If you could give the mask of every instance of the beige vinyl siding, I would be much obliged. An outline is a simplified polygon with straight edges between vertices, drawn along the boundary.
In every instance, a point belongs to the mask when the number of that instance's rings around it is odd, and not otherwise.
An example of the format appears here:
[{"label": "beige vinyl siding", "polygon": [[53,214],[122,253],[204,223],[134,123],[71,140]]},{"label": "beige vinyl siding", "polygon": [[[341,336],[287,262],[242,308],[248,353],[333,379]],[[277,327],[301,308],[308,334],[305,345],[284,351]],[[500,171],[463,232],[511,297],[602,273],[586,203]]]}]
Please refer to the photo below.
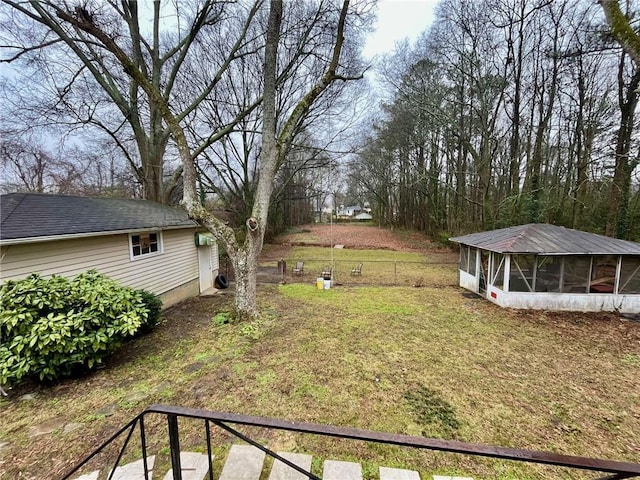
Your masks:
[{"label": "beige vinyl siding", "polygon": [[210,250],[211,260],[211,265],[212,271],[217,272],[219,271],[219,252],[217,243],[216,243],[211,246]]},{"label": "beige vinyl siding", "polygon": [[56,241],[2,246],[0,276],[1,281],[24,278],[31,273],[37,272],[44,276],[61,275],[70,277],[91,269],[95,269],[133,288],[144,288],[156,294],[161,294],[198,278],[198,260],[193,236],[195,229],[182,229],[162,231],[163,253],[146,257],[137,257],[131,261],[128,234],[123,234]]}]

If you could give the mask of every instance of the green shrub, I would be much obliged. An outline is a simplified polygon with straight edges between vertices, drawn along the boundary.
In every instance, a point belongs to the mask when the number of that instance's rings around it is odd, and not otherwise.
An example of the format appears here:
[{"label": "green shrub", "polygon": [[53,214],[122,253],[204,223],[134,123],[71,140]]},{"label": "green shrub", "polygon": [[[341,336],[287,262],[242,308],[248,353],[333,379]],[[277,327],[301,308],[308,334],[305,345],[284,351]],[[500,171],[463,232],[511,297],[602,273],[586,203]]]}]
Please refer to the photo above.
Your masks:
[{"label": "green shrub", "polygon": [[148,312],[146,320],[142,324],[138,332],[143,334],[152,331],[160,322],[161,318],[160,318],[162,307],[162,300],[154,294],[145,290],[137,290],[141,294],[141,298]]},{"label": "green shrub", "polygon": [[449,238],[453,236],[454,235],[450,232],[446,231],[439,231],[436,236],[435,239],[437,242],[444,246],[448,246],[449,247],[453,245]]},{"label": "green shrub", "polygon": [[227,324],[232,323],[234,319],[233,314],[232,312],[225,311],[221,311],[216,314],[212,319],[212,323],[217,326],[219,326]]},{"label": "green shrub", "polygon": [[64,277],[56,276],[45,280],[36,273],[22,280],[6,282],[0,289],[0,384],[14,384],[27,377],[34,377],[49,381],[80,371],[93,368],[118,347],[126,337],[131,337],[147,321],[148,313],[142,294],[134,289],[122,287],[116,282],[95,271],[91,271],[79,275],[70,280]]}]

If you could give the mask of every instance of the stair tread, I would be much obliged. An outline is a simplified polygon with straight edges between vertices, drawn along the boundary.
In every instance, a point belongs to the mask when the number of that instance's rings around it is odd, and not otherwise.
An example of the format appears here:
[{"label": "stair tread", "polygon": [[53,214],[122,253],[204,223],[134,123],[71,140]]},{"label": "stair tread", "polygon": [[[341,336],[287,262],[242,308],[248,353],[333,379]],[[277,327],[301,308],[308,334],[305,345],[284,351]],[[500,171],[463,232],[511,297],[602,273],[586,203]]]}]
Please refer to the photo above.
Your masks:
[{"label": "stair tread", "polygon": [[362,480],[362,468],[360,463],[329,460],[324,461],[323,474],[323,480]]},{"label": "stair tread", "polygon": [[221,474],[219,480],[259,480],[261,473],[265,457],[265,453],[261,450],[251,445],[233,445],[228,455]]},{"label": "stair tread", "polygon": [[420,480],[419,474],[417,471],[402,469],[387,467],[379,467],[380,475],[380,480]]},{"label": "stair tread", "polygon": [[[203,480],[209,471],[210,463],[207,455],[194,452],[180,452],[180,459],[182,475],[182,480]],[[163,480],[173,480],[173,473],[170,469],[163,478]]]},{"label": "stair tread", "polygon": [[[232,445],[220,476],[218,480],[260,480],[266,454],[261,450],[251,445]],[[195,452],[180,452],[182,480],[204,480],[208,473],[211,463],[207,455]],[[323,468],[322,480],[363,480],[361,463],[334,460],[325,460]],[[145,480],[143,459],[139,459],[116,468],[113,475],[113,480]],[[291,468],[279,460],[275,460],[268,479],[273,480],[307,480],[307,476]],[[420,476],[417,471],[379,466],[380,480],[420,480]],[[312,456],[307,454],[284,452],[278,452],[279,455],[309,472],[312,464]],[[473,480],[473,477],[467,477],[443,475],[432,475],[433,480]],[[98,470],[79,476],[73,480],[96,480],[100,477]],[[154,466],[155,455],[147,457],[148,470],[151,478]],[[162,480],[173,480],[173,473],[170,469],[164,476]]]},{"label": "stair tread", "polygon": [[[279,460],[275,460],[268,480],[307,480],[308,477],[290,467]],[[306,454],[283,452],[276,452],[281,456],[307,471],[310,471],[312,462],[312,456]]]},{"label": "stair tread", "polygon": [[[145,480],[143,459],[140,459],[133,462],[118,467],[117,466],[113,475],[112,480]],[[149,478],[152,478],[152,473],[155,460],[155,455],[147,457],[147,462],[149,473]]]},{"label": "stair tread", "polygon": [[75,480],[97,480],[99,475],[99,470],[98,470],[85,474],[75,478]]}]

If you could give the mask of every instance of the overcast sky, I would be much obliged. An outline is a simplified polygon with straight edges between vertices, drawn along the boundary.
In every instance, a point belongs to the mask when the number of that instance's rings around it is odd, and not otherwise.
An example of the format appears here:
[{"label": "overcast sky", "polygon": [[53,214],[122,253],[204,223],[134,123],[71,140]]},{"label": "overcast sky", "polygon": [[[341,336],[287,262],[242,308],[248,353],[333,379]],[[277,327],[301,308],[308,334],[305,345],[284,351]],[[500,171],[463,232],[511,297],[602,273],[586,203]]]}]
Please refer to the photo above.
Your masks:
[{"label": "overcast sky", "polygon": [[419,34],[426,30],[434,20],[434,9],[439,0],[378,0],[376,31],[369,35],[363,52],[365,56],[370,57],[377,54],[388,53],[393,50],[396,42],[409,38],[410,42],[415,41]]}]

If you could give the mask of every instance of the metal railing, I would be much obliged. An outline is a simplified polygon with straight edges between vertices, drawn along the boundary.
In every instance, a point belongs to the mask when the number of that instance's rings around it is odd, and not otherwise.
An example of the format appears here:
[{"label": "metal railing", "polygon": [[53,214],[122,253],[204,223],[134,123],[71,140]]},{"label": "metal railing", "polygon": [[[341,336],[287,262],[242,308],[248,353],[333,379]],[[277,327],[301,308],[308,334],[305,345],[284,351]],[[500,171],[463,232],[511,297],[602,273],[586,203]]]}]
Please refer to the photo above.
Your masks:
[{"label": "metal railing", "polygon": [[236,437],[252,445],[311,479],[322,479],[279,455],[234,427],[240,425],[339,438],[445,452],[570,468],[574,469],[605,473],[599,480],[610,480],[640,477],[640,464],[559,454],[555,453],[477,444],[455,441],[370,431],[360,429],[319,424],[294,422],[278,419],[163,405],[151,405],[108,439],[67,473],[62,476],[60,480],[67,480],[109,445],[122,435],[127,435],[108,477],[112,477],[137,426],[139,427],[145,479],[150,480],[150,470],[147,464],[147,444],[145,428],[145,417],[152,415],[160,415],[166,418],[169,441],[169,449],[172,471],[174,480],[182,480],[182,474],[180,454],[180,434],[178,424],[178,417],[202,420],[204,424],[209,462],[209,480],[213,480],[213,471],[211,467],[212,451],[210,425],[213,424]]}]

